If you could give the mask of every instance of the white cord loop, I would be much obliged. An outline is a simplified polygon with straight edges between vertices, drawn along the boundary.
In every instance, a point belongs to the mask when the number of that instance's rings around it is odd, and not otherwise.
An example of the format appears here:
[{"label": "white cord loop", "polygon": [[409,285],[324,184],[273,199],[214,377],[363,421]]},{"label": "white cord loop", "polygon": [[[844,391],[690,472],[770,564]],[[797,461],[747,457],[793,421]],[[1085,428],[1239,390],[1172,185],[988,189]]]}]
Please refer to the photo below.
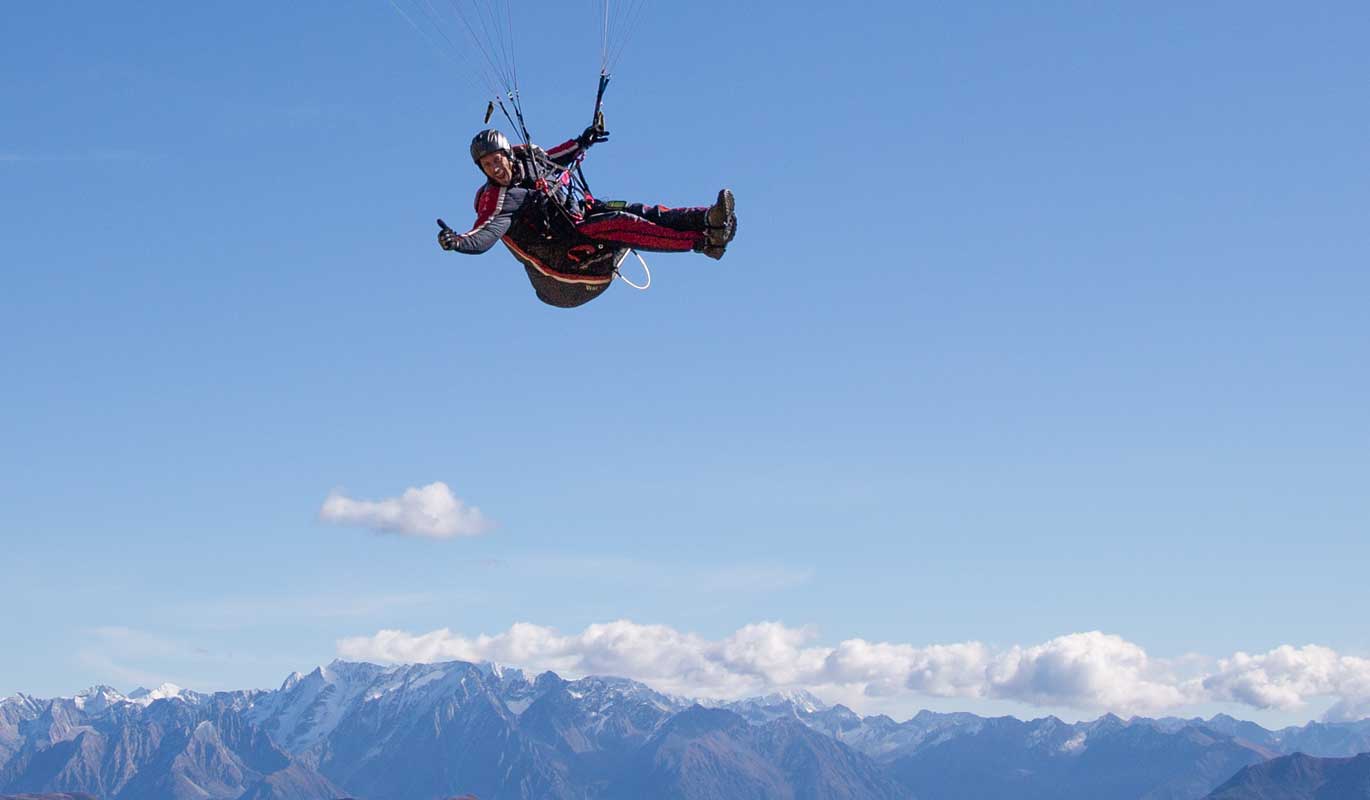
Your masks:
[{"label": "white cord loop", "polygon": [[634,249],[630,249],[630,253],[637,257],[644,269],[646,276],[646,282],[640,285],[635,283],[625,277],[617,266],[614,271],[615,276],[635,289],[641,291],[645,291],[650,287],[652,278],[649,266],[639,252]]}]

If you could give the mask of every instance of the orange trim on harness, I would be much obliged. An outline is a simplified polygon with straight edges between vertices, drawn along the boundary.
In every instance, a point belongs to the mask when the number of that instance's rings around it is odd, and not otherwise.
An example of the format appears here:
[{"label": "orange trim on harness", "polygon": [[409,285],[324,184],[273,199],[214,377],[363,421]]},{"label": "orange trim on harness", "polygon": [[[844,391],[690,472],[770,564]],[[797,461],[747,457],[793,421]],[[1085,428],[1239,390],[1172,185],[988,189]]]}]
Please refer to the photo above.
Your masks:
[{"label": "orange trim on harness", "polygon": [[542,274],[548,277],[563,283],[587,285],[605,285],[613,281],[613,275],[603,276],[579,276],[555,271],[541,263],[534,257],[516,246],[509,238],[505,237],[502,241],[516,256],[520,261],[532,267]]}]

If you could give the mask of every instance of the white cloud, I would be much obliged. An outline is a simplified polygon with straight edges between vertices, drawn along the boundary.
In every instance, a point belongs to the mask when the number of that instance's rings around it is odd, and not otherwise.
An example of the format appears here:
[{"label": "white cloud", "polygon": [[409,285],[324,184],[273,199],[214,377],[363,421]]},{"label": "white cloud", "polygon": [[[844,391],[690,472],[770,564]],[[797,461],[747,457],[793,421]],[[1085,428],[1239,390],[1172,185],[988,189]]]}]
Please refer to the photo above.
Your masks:
[{"label": "white cloud", "polygon": [[601,673],[637,679],[667,693],[724,700],[788,688],[804,688],[823,696],[990,698],[1036,706],[1136,714],[1151,714],[1208,702],[1233,702],[1261,708],[1292,708],[1319,697],[1337,700],[1328,719],[1360,718],[1370,712],[1370,660],[1341,655],[1322,647],[1278,648],[1262,656],[1237,655],[1219,661],[1196,679],[1182,676],[1199,662],[1192,654],[1173,660],[1151,658],[1140,645],[1097,631],[1069,634],[1035,645],[995,649],[977,641],[923,646],[849,639],[832,646],[817,645],[815,631],[771,622],[748,625],[721,639],[709,639],[666,626],[618,620],[566,635],[543,626],[520,622],[500,634],[466,637],[444,629],[418,635],[394,629],[338,641],[338,653],[345,658],[390,663],[429,662],[448,660],[491,661],[516,665],[535,672],[549,669],[570,677]]},{"label": "white cloud", "polygon": [[1357,721],[1370,718],[1370,691],[1361,690],[1356,695],[1342,697],[1323,715],[1326,722],[1346,722]]},{"label": "white cloud", "polygon": [[422,487],[408,489],[399,497],[373,501],[352,499],[336,489],[328,495],[319,512],[320,519],[331,523],[369,528],[377,532],[440,539],[479,535],[493,526],[477,507],[465,505],[444,482],[435,482]]},{"label": "white cloud", "polygon": [[988,673],[990,693],[998,697],[1023,701],[1034,705],[1113,709],[1150,713],[1183,705],[1192,701],[1164,666],[1152,660],[1141,647],[1116,636],[1095,631],[1062,636],[1033,647],[1014,647],[994,659]]},{"label": "white cloud", "polygon": [[[549,628],[528,623],[517,623],[504,633],[467,638],[443,629],[420,635],[387,629],[372,636],[339,640],[337,649],[341,657],[385,663],[431,662],[447,660],[490,661],[515,665],[537,672],[551,670],[564,675],[606,674],[630,677],[652,684],[663,691],[703,697],[728,697],[766,686],[765,681],[727,664],[728,642],[713,642],[660,625],[641,625],[623,620],[591,625],[577,635],[564,636]],[[734,642],[734,654],[746,646]]]},{"label": "white cloud", "polygon": [[1370,659],[1340,655],[1328,648],[1315,645],[1296,647],[1284,645],[1263,654],[1253,655],[1241,652],[1218,662],[1217,671],[1202,680],[1203,688],[1215,699],[1231,701],[1263,709],[1293,710],[1301,707],[1314,697],[1337,697],[1338,701],[1327,714],[1329,719],[1360,719],[1370,712]]},{"label": "white cloud", "polygon": [[985,673],[990,653],[987,647],[977,642],[919,647],[906,644],[874,643],[852,638],[840,643],[825,656],[823,677],[827,682],[847,686],[859,686],[866,695],[881,697],[893,696],[908,691],[936,697],[976,697],[985,695]]}]

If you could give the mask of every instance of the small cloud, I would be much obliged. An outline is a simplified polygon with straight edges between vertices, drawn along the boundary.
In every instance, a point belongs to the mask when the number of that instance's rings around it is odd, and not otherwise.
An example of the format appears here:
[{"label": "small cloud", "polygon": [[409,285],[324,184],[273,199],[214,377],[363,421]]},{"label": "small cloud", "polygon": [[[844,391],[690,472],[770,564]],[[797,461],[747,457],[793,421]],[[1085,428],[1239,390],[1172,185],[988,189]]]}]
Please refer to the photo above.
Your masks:
[{"label": "small cloud", "polygon": [[479,535],[494,527],[478,508],[468,505],[454,495],[444,482],[435,482],[426,486],[408,489],[399,497],[373,501],[352,499],[338,490],[331,492],[319,510],[319,519],[334,524],[368,528],[376,532],[439,539]]}]

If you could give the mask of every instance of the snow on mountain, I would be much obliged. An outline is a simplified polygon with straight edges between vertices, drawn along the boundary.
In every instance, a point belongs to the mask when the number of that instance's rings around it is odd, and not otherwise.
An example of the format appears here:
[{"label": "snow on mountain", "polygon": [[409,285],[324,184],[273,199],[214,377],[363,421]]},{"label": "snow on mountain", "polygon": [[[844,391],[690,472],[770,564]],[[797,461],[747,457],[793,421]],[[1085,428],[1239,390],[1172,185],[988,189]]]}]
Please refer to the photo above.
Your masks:
[{"label": "snow on mountain", "polygon": [[798,719],[807,723],[807,718],[827,711],[829,707],[818,698],[805,690],[787,690],[772,693],[762,696],[733,701],[720,701],[706,704],[707,706],[721,708],[737,713],[753,723],[761,723],[776,719]]},{"label": "snow on mountain", "polygon": [[0,770],[2,770],[10,755],[22,745],[23,738],[21,731],[23,724],[37,718],[42,712],[43,704],[35,699],[22,694],[0,699]]},{"label": "snow on mountain", "polygon": [[473,665],[482,673],[492,678],[498,683],[526,681],[525,673],[520,669],[488,661],[483,661]]},{"label": "snow on mountain", "polygon": [[68,699],[78,709],[88,714],[99,714],[118,703],[127,702],[129,698],[111,687],[103,685],[98,685],[85,690]]},{"label": "snow on mountain", "polygon": [[664,711],[678,711],[689,706],[690,702],[657,692],[644,684],[629,679],[603,676],[589,676],[567,683],[567,692],[582,703],[586,708],[597,713],[606,713],[619,703],[638,703],[650,705]]},{"label": "snow on mountain", "polygon": [[474,665],[492,683],[497,694],[511,712],[516,715],[520,714],[536,699],[537,691],[534,684],[529,681],[523,670],[487,661]]},{"label": "snow on mountain", "polygon": [[306,675],[292,673],[277,692],[266,695],[249,710],[248,719],[259,724],[282,746],[292,753],[305,751],[323,741],[336,727],[345,715],[372,686],[376,680],[391,670],[375,665],[335,661],[326,666],[321,666]]},{"label": "snow on mountain", "polygon": [[1073,754],[1077,754],[1081,752],[1086,748],[1087,736],[1086,732],[1080,731],[1060,746],[1060,751],[1064,753]]},{"label": "snow on mountain", "polygon": [[21,693],[0,699],[0,709],[13,714],[33,715],[37,713],[45,703],[33,697]]},{"label": "snow on mountain", "polygon": [[337,660],[307,674],[291,673],[277,692],[267,694],[252,704],[248,716],[291,753],[304,753],[323,743],[352,714],[363,714],[369,719],[395,719],[427,713],[445,699],[467,697],[494,689],[493,693],[521,711],[531,700],[532,688],[521,671],[490,664],[476,666],[462,662],[405,665],[389,667]]},{"label": "snow on mountain", "polygon": [[284,692],[288,691],[294,688],[305,676],[304,674],[297,671],[290,674],[283,682],[279,690],[279,691]]},{"label": "snow on mountain", "polygon": [[821,700],[804,689],[782,691],[769,694],[756,700],[770,706],[781,705],[787,705],[807,713],[816,713],[827,709],[829,707]]},{"label": "snow on mountain", "polygon": [[[1031,732],[1024,741],[1029,747],[1055,749],[1064,752],[1073,752],[1083,747],[1088,731],[1078,731],[1076,726],[1067,724],[1055,716],[1045,717],[1031,721]],[[1078,744],[1070,745],[1077,737]]]},{"label": "snow on mountain", "polygon": [[1083,724],[1090,735],[1098,733],[1115,731],[1122,728],[1128,727],[1132,723],[1123,720],[1113,713],[1107,713],[1091,722]]},{"label": "snow on mountain", "polygon": [[164,683],[154,689],[150,690],[140,687],[129,693],[126,699],[140,705],[146,706],[158,700],[167,699],[180,699],[193,704],[198,703],[203,696],[185,689],[172,683]]},{"label": "snow on mountain", "polygon": [[943,714],[924,710],[905,722],[900,723],[885,715],[860,717],[844,706],[839,705],[801,720],[878,761],[890,760],[924,747],[934,745],[964,735],[974,734],[983,728],[986,719],[967,713]]},{"label": "snow on mountain", "polygon": [[[122,704],[132,704],[145,707],[159,700],[176,699],[196,706],[205,700],[205,696],[170,683],[165,683],[152,690],[140,687],[126,694],[106,685],[93,686],[70,697],[55,698],[52,702],[67,705],[76,711],[93,718],[101,716],[110,709]],[[25,702],[32,705],[36,700],[19,695],[6,701]]]},{"label": "snow on mountain", "polygon": [[928,745],[978,731],[985,720],[972,714],[941,714],[925,711],[902,723],[883,715],[862,717],[843,705],[828,706],[820,699],[804,690],[778,692],[742,700],[711,704],[738,714],[753,724],[761,724],[780,719],[794,719],[815,730],[825,734],[878,761],[888,760]]}]

